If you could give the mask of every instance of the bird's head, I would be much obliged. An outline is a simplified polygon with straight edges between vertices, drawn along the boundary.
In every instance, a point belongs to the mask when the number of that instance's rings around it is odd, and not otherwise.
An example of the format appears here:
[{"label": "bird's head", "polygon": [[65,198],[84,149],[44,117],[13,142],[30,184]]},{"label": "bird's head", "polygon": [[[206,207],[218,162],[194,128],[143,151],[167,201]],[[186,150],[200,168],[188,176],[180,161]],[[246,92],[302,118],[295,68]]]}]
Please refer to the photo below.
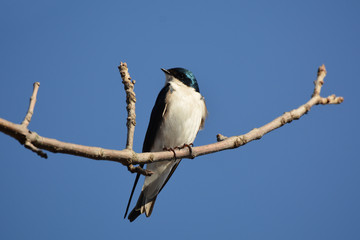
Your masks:
[{"label": "bird's head", "polygon": [[177,68],[165,69],[161,68],[161,70],[165,73],[167,82],[171,81],[172,79],[173,78],[174,78],[180,81],[187,86],[190,87],[194,88],[197,92],[200,92],[198,84],[196,79],[193,73],[190,71],[184,68]]}]

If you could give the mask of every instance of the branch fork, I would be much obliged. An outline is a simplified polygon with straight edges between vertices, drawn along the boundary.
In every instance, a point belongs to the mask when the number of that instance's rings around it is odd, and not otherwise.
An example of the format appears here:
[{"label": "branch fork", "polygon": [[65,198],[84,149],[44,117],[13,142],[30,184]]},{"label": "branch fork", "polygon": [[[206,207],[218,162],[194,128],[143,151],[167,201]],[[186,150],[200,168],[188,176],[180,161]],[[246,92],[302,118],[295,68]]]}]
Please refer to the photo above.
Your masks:
[{"label": "branch fork", "polygon": [[[39,82],[35,82],[33,85],[33,92],[31,97],[30,98],[28,110],[24,119],[20,126],[25,131],[23,132],[27,132],[32,133],[28,129],[28,125],[30,124],[34,111],[35,106],[37,98],[37,95],[40,84]],[[26,134],[22,134],[22,135],[23,136],[18,138],[19,142],[23,145],[28,149],[32,151],[41,157],[47,159],[47,154],[45,153],[40,149],[33,145],[33,144]]]}]

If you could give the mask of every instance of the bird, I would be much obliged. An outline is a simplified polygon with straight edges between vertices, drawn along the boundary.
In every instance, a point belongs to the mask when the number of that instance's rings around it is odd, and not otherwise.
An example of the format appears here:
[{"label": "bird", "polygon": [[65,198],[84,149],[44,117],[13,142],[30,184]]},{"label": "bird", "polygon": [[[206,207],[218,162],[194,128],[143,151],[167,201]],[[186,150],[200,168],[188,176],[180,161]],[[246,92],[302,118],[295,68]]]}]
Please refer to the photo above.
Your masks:
[{"label": "bird", "polygon": [[[178,166],[181,160],[176,158],[174,149],[187,146],[190,150],[198,131],[204,127],[204,123],[208,113],[204,98],[200,93],[199,85],[193,73],[185,68],[174,68],[168,69],[160,68],[165,74],[165,84],[158,95],[154,106],[152,110],[149,123],[143,144],[142,152],[154,152],[166,150],[173,150],[175,160],[156,162],[147,164],[146,169],[152,172],[152,176],[146,176],[144,182],[141,193],[135,206],[128,216],[131,223],[144,212],[147,218],[152,214],[153,208],[158,195],[170,178]],[[134,191],[141,173],[137,173],[135,180],[129,199],[124,218],[126,218]],[[140,167],[144,167],[143,163]]]}]

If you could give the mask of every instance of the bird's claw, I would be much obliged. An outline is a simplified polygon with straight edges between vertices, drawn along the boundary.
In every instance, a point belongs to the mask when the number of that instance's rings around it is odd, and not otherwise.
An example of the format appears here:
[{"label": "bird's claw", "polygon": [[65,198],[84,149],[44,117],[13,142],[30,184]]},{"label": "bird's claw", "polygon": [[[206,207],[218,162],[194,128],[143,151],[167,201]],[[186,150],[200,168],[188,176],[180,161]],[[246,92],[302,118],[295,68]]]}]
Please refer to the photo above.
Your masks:
[{"label": "bird's claw", "polygon": [[177,158],[175,150],[176,149],[180,150],[186,147],[189,149],[190,155],[192,159],[196,157],[193,154],[192,149],[193,143],[189,143],[191,144],[184,144],[180,147],[170,148],[163,148],[164,151],[172,151],[174,155],[174,160],[177,160]]},{"label": "bird's claw", "polygon": [[178,150],[185,148],[186,146],[189,150],[189,154],[190,153],[192,159],[196,157],[194,156],[192,151],[193,143],[189,143],[191,144],[182,144],[184,145],[180,147],[176,147],[176,149],[180,149]]},{"label": "bird's claw", "polygon": [[164,151],[172,151],[174,155],[174,160],[177,160],[177,158],[174,148],[163,148]]}]

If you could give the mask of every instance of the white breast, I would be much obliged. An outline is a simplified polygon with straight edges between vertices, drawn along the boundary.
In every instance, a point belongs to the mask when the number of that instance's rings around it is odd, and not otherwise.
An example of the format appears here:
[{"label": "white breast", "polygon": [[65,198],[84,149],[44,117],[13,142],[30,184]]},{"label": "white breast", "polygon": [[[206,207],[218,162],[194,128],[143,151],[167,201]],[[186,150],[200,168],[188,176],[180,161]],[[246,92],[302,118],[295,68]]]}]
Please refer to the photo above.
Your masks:
[{"label": "white breast", "polygon": [[172,90],[167,97],[167,104],[164,113],[164,119],[154,143],[152,151],[160,151],[164,148],[172,148],[181,146],[192,143],[194,141],[198,131],[199,131],[202,119],[205,118],[206,113],[206,109],[204,100],[200,93],[195,91],[196,90],[185,85],[178,80],[174,80],[169,83]]}]

